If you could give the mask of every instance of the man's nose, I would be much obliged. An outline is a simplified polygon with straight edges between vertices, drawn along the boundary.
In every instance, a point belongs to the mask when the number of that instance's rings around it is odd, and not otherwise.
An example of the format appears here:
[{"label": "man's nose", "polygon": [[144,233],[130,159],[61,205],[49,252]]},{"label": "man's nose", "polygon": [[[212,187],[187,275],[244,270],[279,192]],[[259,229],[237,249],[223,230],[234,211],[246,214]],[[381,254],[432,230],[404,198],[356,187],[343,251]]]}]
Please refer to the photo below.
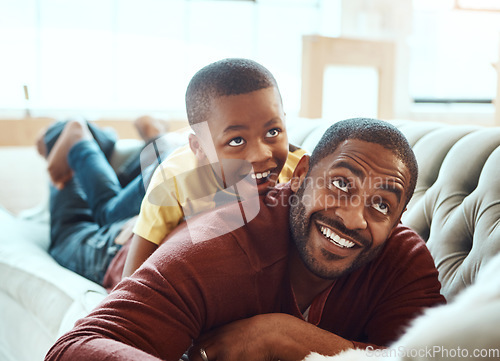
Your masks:
[{"label": "man's nose", "polygon": [[336,208],[336,214],[342,221],[346,228],[353,230],[363,230],[367,228],[367,222],[365,217],[365,213],[366,209],[362,201],[349,200],[344,204]]}]

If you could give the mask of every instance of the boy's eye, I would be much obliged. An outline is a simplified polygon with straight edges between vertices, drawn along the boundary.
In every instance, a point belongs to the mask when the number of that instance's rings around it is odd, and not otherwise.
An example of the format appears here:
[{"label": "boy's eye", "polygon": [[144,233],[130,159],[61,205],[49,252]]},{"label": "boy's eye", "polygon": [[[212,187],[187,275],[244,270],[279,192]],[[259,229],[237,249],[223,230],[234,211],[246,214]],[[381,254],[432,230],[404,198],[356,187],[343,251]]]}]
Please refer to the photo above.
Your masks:
[{"label": "boy's eye", "polygon": [[334,179],[331,183],[332,185],[341,190],[345,192],[348,192],[349,186],[347,182],[343,179]]},{"label": "boy's eye", "polygon": [[230,146],[235,147],[243,145],[245,142],[245,140],[241,137],[235,137],[237,138],[233,138],[228,144]]},{"label": "boy's eye", "polygon": [[266,137],[275,137],[279,135],[281,131],[281,130],[277,128],[274,128],[270,130],[266,133]]},{"label": "boy's eye", "polygon": [[388,213],[389,209],[388,205],[384,203],[375,203],[374,205],[373,203],[373,208],[379,212],[385,215]]}]

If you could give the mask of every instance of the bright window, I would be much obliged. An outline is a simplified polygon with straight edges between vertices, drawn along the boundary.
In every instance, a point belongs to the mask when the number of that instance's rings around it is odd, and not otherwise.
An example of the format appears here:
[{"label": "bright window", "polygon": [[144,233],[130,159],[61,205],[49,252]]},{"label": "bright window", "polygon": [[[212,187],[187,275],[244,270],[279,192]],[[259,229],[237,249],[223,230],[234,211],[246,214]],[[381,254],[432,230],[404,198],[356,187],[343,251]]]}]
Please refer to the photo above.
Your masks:
[{"label": "bright window", "polygon": [[[493,64],[497,62],[500,48],[500,12],[488,11],[472,11],[456,9],[454,0],[414,0],[413,31],[409,40],[411,49],[410,86],[410,92],[413,98],[418,99],[439,100],[476,101],[495,99],[496,91],[497,74]],[[492,2],[500,4],[498,0]]]},{"label": "bright window", "polygon": [[[147,112],[184,116],[184,95],[187,84],[194,72],[211,62],[226,57],[247,57],[257,60],[272,71],[280,86],[287,112],[297,113],[300,105],[300,82],[302,35],[328,30],[332,35],[339,25],[336,0],[265,0],[257,1],[173,0],[0,0],[0,47],[3,53],[0,59],[0,115],[29,107],[34,115],[49,116],[80,114],[92,117],[133,116]],[[24,98],[23,85],[28,85],[30,99],[28,103]],[[328,20],[321,17],[326,8],[329,12]]]}]

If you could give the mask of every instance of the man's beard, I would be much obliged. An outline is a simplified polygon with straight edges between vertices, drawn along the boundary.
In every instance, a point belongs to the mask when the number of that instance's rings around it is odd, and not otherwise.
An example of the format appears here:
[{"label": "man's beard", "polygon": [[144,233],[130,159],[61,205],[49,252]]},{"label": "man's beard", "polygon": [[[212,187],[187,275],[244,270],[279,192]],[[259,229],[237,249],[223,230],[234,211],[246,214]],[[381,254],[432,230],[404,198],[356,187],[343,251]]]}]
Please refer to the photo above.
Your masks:
[{"label": "man's beard", "polygon": [[[311,251],[307,248],[312,227],[314,227],[314,219],[321,219],[321,215],[314,213],[310,218],[306,218],[306,209],[302,201],[306,182],[304,181],[300,186],[296,193],[299,202],[294,202],[291,206],[289,218],[290,224],[290,233],[302,261],[309,270],[318,277],[332,280],[348,274],[363,266],[372,260],[379,254],[382,249],[384,244],[379,245],[375,248],[370,248],[372,242],[361,236],[355,231],[348,230],[340,221],[333,221],[336,225],[334,229],[342,230],[344,234],[349,235],[365,248],[353,261],[350,265],[343,269],[332,268],[316,260]],[[328,252],[324,249],[320,249],[324,259],[333,263],[336,259],[340,258],[336,255]],[[332,221],[326,223],[331,225]]]}]

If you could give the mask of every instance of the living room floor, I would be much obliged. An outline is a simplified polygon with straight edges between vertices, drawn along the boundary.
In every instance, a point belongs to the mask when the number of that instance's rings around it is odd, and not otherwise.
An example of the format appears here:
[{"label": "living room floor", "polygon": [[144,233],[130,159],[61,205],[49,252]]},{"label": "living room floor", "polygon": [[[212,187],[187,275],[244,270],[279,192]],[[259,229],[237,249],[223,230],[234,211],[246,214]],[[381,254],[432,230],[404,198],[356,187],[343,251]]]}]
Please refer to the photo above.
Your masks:
[{"label": "living room floor", "polygon": [[17,214],[22,211],[33,208],[42,204],[48,200],[48,175],[46,171],[46,161],[37,152],[34,146],[2,146],[0,149],[0,185],[0,205],[12,213]]}]

